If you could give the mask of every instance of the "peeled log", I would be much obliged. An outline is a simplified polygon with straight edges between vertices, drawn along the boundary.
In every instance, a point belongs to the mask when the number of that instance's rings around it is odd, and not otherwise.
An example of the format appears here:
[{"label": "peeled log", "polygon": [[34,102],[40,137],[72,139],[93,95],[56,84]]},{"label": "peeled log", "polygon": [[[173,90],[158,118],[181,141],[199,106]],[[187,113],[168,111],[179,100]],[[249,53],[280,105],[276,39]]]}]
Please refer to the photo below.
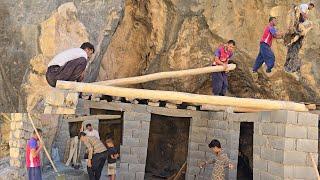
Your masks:
[{"label": "peeled log", "polygon": [[64,81],[57,81],[57,88],[79,92],[93,93],[97,94],[101,94],[113,96],[126,97],[132,98],[147,99],[154,99],[166,101],[180,101],[188,103],[208,104],[212,105],[223,106],[230,106],[237,107],[258,109],[269,110],[281,110],[304,111],[309,111],[304,104],[297,103],[286,101],[266,100],[262,99],[242,98],[231,97],[217,96],[203,95],[187,93],[170,91],[151,90],[141,89],[126,88],[98,85],[90,83],[84,83]]},{"label": "peeled log", "polygon": [[[91,83],[93,84],[104,85],[108,85],[119,86],[136,84],[143,83],[151,81],[169,78],[175,78],[187,76],[203,74],[208,73],[225,71],[222,66],[212,66],[208,67],[200,68],[184,70],[176,71],[172,71],[155,73],[142,76],[133,77],[110,80]],[[228,64],[228,66],[227,70],[230,71],[235,69],[237,65],[233,64]]]},{"label": "peeled log", "polygon": [[91,115],[89,116],[81,116],[76,118],[70,119],[66,119],[67,122],[78,122],[90,120],[99,119],[106,120],[117,119],[121,118],[121,115]]}]

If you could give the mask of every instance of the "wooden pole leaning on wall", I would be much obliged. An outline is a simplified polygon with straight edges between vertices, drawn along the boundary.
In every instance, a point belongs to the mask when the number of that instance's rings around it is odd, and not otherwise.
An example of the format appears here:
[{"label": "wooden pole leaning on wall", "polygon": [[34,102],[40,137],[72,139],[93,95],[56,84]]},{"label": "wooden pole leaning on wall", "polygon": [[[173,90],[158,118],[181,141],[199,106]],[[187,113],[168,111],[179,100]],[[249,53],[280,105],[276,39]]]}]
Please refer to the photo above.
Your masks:
[{"label": "wooden pole leaning on wall", "polygon": [[100,85],[89,83],[72,82],[64,81],[57,81],[57,88],[79,92],[91,93],[108,95],[113,96],[125,97],[143,99],[156,99],[166,101],[180,101],[188,103],[208,104],[212,105],[223,106],[230,106],[237,107],[258,109],[267,110],[280,110],[303,111],[309,111],[304,104],[286,101],[268,100],[264,99],[242,98],[219,96],[203,95],[187,93],[170,91],[151,90],[143,89],[125,88]]},{"label": "wooden pole leaning on wall", "polygon": [[[140,76],[124,78],[116,79],[112,80],[102,81],[93,83],[91,84],[104,85],[120,86],[129,85],[143,83],[152,81],[157,80],[169,78],[176,78],[194,75],[204,74],[208,73],[225,71],[222,66],[210,66],[208,67],[200,68],[183,70],[175,71],[162,72],[156,73]],[[228,64],[228,66],[227,70],[230,71],[235,69],[237,65],[233,64]]]}]

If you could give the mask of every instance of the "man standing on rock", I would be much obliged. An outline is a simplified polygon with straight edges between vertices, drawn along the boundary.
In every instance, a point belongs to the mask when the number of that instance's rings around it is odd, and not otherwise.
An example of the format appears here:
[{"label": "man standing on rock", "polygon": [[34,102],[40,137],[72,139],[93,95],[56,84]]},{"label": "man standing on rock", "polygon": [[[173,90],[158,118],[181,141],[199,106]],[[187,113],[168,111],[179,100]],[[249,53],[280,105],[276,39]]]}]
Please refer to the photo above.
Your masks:
[{"label": "man standing on rock", "polygon": [[[40,143],[39,142],[38,136],[37,136],[35,131],[34,130],[32,137],[27,141],[26,152],[26,165],[28,173],[28,180],[42,180],[41,169],[40,152],[42,148],[42,144]],[[38,132],[41,137],[42,131],[43,130],[37,129]]]},{"label": "man standing on rock", "polygon": [[88,61],[94,52],[95,51],[94,47],[91,43],[87,42],[86,42],[82,44],[80,48],[74,48],[66,50],[62,52],[57,55],[49,62],[48,67],[46,74],[46,79],[50,86],[55,87],[58,80],[69,81],[75,81],[79,82],[83,81],[84,77],[84,74],[87,64]]},{"label": "man standing on rock", "polygon": [[234,40],[230,40],[225,44],[220,46],[215,52],[215,56],[213,60],[213,66],[214,66],[218,65],[223,66],[225,71],[221,72],[213,72],[212,75],[212,89],[213,95],[220,96],[225,96],[228,86],[228,81],[227,76],[228,78],[227,71],[228,63],[229,59],[233,56],[233,51],[235,47],[235,42]]},{"label": "man standing on rock", "polygon": [[101,176],[101,173],[103,169],[104,165],[108,155],[107,150],[105,146],[98,138],[94,137],[86,136],[86,133],[84,132],[80,132],[80,140],[84,143],[87,148],[89,152],[88,151],[87,171],[89,175],[89,179],[92,180],[99,180]]},{"label": "man standing on rock", "polygon": [[257,73],[258,69],[262,66],[263,63],[265,63],[267,67],[266,72],[268,74],[272,72],[272,68],[274,67],[275,60],[275,56],[271,48],[272,44],[273,38],[281,39],[283,37],[283,33],[278,32],[275,28],[277,24],[277,19],[274,17],[270,17],[269,20],[269,24],[265,27],[263,35],[260,41],[260,50],[253,67],[253,75],[254,79],[257,79],[258,75]]}]

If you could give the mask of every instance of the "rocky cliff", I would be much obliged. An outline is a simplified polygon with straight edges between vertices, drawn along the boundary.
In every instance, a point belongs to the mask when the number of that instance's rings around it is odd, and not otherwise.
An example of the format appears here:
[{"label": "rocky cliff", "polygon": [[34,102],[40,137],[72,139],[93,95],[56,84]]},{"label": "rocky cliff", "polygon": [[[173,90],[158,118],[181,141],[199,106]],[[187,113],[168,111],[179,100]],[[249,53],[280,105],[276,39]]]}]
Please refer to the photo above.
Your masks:
[{"label": "rocky cliff", "polygon": [[[82,0],[67,4],[64,0],[54,1],[12,1],[6,0],[1,7],[0,20],[2,44],[0,51],[1,56],[0,83],[2,89],[0,94],[1,108],[6,111],[15,111],[28,108],[33,109],[41,104],[47,93],[54,90],[46,85],[44,78],[45,67],[52,56],[66,48],[79,46],[83,41],[89,40],[95,44],[97,51],[88,69],[86,81],[95,81],[147,74],[156,72],[209,66],[213,52],[217,46],[229,39],[234,39],[237,43],[236,53],[233,59],[238,66],[236,70],[230,73],[229,96],[279,99],[297,101],[319,102],[320,71],[320,42],[319,35],[320,31],[319,0],[316,1],[316,9],[310,15],[314,26],[305,39],[299,53],[302,63],[300,81],[283,72],[287,49],[281,40],[277,40],[273,46],[276,57],[275,73],[271,78],[267,78],[260,73],[258,81],[254,81],[250,73],[252,65],[258,53],[260,37],[270,15],[278,17],[279,22],[278,29],[285,31],[287,13],[293,3],[300,3],[295,0],[284,1],[256,0],[249,1],[239,0],[234,1],[216,0],[112,0]],[[209,74],[199,76],[162,80],[139,85],[135,87],[150,89],[160,89],[207,94],[211,94],[211,82]]]}]

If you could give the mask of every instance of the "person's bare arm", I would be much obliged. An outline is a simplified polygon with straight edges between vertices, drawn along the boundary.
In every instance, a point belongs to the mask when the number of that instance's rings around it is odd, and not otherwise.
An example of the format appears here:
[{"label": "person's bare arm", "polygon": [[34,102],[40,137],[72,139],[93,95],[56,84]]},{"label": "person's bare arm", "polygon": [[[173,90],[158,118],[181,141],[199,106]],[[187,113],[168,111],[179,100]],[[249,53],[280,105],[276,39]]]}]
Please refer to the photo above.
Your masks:
[{"label": "person's bare arm", "polygon": [[218,65],[219,65],[223,66],[225,70],[226,70],[228,66],[226,66],[228,65],[224,63],[218,58],[220,57],[215,56],[213,60],[213,62],[214,62]]},{"label": "person's bare arm", "polygon": [[39,154],[41,149],[42,149],[42,144],[40,144],[39,148],[37,150],[33,148],[31,150],[31,154],[32,158],[34,158]]}]

